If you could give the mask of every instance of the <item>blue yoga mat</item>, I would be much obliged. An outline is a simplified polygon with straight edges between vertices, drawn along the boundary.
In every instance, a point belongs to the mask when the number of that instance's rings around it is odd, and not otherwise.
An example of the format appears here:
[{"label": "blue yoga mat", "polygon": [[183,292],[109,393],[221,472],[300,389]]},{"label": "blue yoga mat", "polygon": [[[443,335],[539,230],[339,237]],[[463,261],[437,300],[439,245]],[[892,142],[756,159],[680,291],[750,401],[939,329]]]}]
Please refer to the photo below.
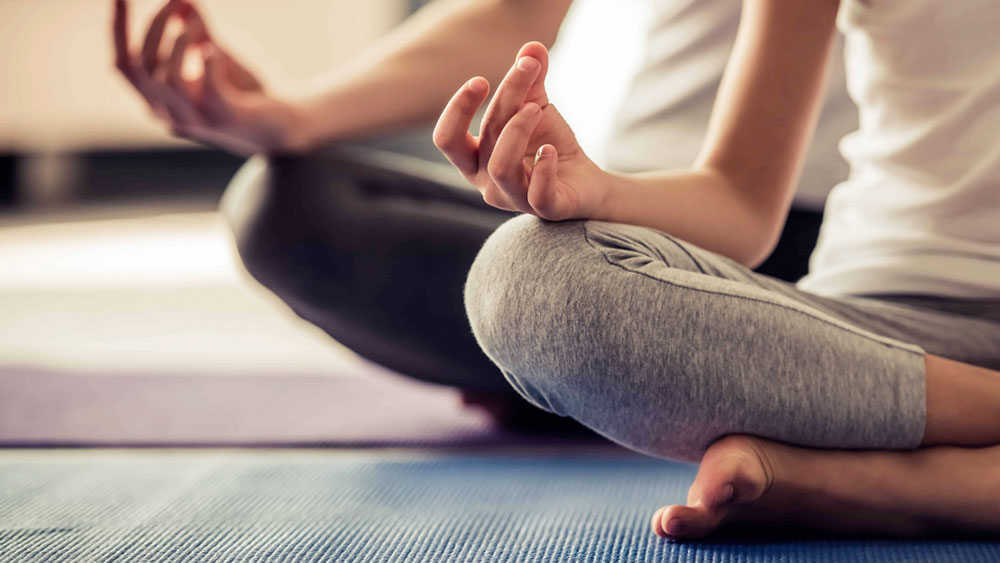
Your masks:
[{"label": "blue yoga mat", "polygon": [[743,536],[696,543],[677,543],[655,537],[649,530],[650,513],[662,504],[683,500],[694,467],[610,452],[506,452],[445,454],[383,451],[253,450],[247,451],[9,450],[0,453],[0,559],[7,561],[223,561],[436,562],[810,562],[1000,562],[1000,542],[927,540],[921,541]]}]

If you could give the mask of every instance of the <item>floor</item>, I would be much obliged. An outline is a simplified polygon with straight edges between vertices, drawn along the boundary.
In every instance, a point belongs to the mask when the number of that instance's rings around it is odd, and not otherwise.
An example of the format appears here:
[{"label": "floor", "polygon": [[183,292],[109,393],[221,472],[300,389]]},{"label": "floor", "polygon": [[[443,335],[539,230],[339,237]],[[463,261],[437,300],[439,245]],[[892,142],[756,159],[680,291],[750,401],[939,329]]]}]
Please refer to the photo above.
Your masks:
[{"label": "floor", "polygon": [[994,562],[1000,560],[1000,542],[935,539],[911,541],[871,538],[832,538],[803,535],[790,530],[745,530],[704,541],[680,543],[656,537],[649,529],[649,515],[662,504],[682,501],[694,467],[646,458],[616,450],[532,448],[421,450],[61,450],[0,452],[0,558],[6,561],[315,561],[343,563],[492,562],[641,562],[727,563]]},{"label": "floor", "polygon": [[[214,212],[183,212],[145,216],[132,209],[130,217],[97,219],[77,213],[41,222],[8,222],[0,228],[0,259],[4,272],[0,279],[0,386],[0,443],[243,443],[256,437],[256,442],[316,441],[322,438],[315,417],[295,418],[294,404],[312,404],[332,382],[380,372],[290,313],[287,308],[246,276],[234,255],[224,220]],[[266,409],[266,390],[281,387],[286,408]],[[457,399],[438,390],[426,390],[437,403],[457,404]],[[128,418],[128,426],[104,424]]]}]

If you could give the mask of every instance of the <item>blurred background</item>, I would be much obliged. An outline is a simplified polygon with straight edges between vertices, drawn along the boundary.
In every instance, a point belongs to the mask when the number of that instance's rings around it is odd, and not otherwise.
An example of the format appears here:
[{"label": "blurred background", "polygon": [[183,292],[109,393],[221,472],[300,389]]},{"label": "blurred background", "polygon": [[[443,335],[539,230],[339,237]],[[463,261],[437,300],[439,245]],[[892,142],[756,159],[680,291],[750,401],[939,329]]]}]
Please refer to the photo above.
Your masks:
[{"label": "blurred background", "polygon": [[[198,378],[229,378],[230,386],[251,378],[350,377],[362,362],[295,316],[247,277],[235,257],[227,229],[215,210],[227,183],[244,159],[170,137],[113,67],[110,31],[112,0],[0,0],[0,443],[149,441],[158,436],[177,441],[230,437],[250,410],[230,413],[230,426],[205,427],[191,409],[218,409],[220,402],[207,399]],[[402,0],[200,0],[216,36],[256,70],[274,92],[295,97],[413,13],[424,2]],[[553,56],[549,85],[552,98],[576,130],[583,146],[600,161],[601,143],[641,49],[643,6],[639,0],[578,0],[566,21]],[[438,158],[425,128],[405,134],[356,141],[361,144],[430,159]],[[133,0],[132,41],[139,41],[158,0]],[[141,392],[144,380],[182,390],[174,395]],[[142,417],[155,404],[160,415]],[[299,430],[286,423],[289,438]]]}]

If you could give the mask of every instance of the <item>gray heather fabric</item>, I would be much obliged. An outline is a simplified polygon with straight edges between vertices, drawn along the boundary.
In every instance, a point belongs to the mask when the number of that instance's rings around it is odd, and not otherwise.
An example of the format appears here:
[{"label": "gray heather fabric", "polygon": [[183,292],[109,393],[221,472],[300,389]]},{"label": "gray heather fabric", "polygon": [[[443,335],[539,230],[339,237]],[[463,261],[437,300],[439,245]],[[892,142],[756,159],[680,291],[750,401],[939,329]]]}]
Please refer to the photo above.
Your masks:
[{"label": "gray heather fabric", "polygon": [[907,448],[919,445],[925,422],[924,351],[1000,369],[1000,299],[953,302],[915,298],[905,298],[821,297],[752,271],[735,262],[655,230],[594,221],[546,222],[522,215],[505,223],[488,239],[472,267],[465,290],[466,307],[477,341],[519,392],[541,408],[576,419],[614,441],[650,455],[696,461],[711,442],[729,433],[746,433],[802,445],[835,448]]}]

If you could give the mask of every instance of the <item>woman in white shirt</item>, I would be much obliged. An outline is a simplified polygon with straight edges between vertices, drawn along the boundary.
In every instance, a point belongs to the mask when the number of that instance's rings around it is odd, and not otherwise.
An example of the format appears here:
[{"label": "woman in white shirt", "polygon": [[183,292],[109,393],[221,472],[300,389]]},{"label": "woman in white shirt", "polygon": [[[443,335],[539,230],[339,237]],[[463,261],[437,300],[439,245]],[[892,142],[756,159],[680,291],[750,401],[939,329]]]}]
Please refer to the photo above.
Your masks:
[{"label": "woman in white shirt", "polygon": [[944,5],[933,0],[847,1],[839,21],[847,36],[848,85],[860,110],[860,128],[844,145],[853,172],[832,194],[813,271],[798,287],[748,270],[769,253],[784,220],[821,104],[825,65],[835,36],[838,0],[746,0],[741,26],[702,150],[691,168],[630,175],[601,170],[579,149],[571,130],[545,96],[546,50],[536,42],[523,46],[485,113],[478,138],[467,131],[490,86],[483,78],[471,78],[453,97],[435,129],[435,144],[494,207],[523,212],[493,233],[473,265],[464,294],[477,341],[518,392],[542,409],[573,418],[617,442],[647,454],[702,462],[686,506],[664,506],[653,517],[654,532],[674,538],[698,538],[732,521],[807,526],[829,530],[910,535],[955,530],[996,534],[1000,527],[1000,313],[1000,110],[1000,6],[990,0]]}]

